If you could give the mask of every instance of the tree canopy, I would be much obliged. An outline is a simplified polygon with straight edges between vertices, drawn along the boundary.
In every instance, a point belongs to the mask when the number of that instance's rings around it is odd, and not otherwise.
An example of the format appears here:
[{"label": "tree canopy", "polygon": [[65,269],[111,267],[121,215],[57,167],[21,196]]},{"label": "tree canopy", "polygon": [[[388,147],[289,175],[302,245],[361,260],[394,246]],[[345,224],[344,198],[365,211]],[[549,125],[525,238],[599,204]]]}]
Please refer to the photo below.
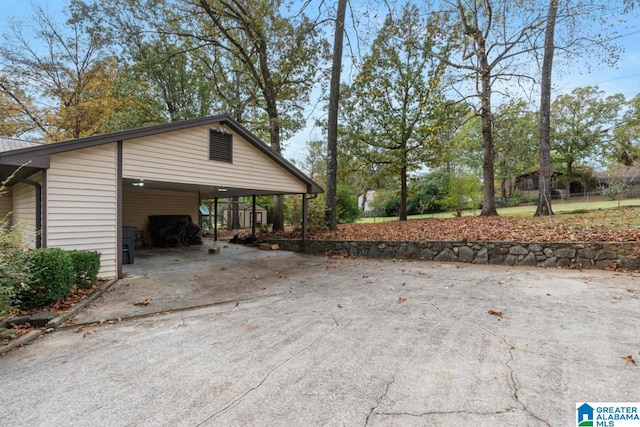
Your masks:
[{"label": "tree canopy", "polygon": [[365,56],[354,82],[346,89],[343,110],[345,125],[342,130],[342,139],[348,143],[347,151],[373,165],[388,165],[386,172],[396,175],[400,184],[400,205],[399,216],[401,220],[407,220],[407,181],[408,173],[428,164],[434,163],[439,151],[436,135],[444,114],[444,107],[441,83],[444,67],[443,61],[430,53],[435,49],[434,42],[430,35],[437,27],[438,23],[436,19],[421,20],[416,6],[406,5],[398,19],[388,15],[383,26],[372,44],[370,53]]}]

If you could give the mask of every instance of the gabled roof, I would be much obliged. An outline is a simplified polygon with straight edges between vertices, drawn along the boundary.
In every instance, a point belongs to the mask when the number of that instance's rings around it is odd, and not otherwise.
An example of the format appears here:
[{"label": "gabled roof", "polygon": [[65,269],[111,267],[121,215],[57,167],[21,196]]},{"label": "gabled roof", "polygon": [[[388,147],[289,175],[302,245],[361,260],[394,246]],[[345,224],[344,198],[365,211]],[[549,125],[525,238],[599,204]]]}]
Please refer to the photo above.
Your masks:
[{"label": "gabled roof", "polygon": [[306,184],[309,193],[322,193],[321,187],[278,153],[247,129],[228,115],[223,114],[163,124],[141,128],[115,132],[60,142],[34,145],[0,153],[0,172],[6,175],[7,166],[18,166],[25,165],[19,175],[33,174],[36,170],[49,168],[50,155],[121,141],[144,137],[174,131],[205,125],[217,124],[225,126],[237,133],[256,148],[294,176]]},{"label": "gabled roof", "polygon": [[0,152],[4,152],[9,151],[31,147],[36,146],[43,145],[43,143],[35,142],[0,136]]}]

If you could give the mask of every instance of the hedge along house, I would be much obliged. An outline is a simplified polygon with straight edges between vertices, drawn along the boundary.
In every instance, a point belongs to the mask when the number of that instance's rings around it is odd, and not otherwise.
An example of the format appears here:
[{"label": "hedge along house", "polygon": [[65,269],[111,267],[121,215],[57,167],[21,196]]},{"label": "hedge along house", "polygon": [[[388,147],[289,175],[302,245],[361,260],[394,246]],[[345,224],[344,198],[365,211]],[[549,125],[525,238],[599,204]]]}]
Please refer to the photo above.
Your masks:
[{"label": "hedge along house", "polygon": [[9,191],[0,197],[0,216],[12,211],[12,223],[27,222],[31,247],[54,247],[66,249],[95,250],[101,253],[100,276],[105,278],[122,277],[122,226],[134,226],[141,230],[146,229],[150,215],[190,215],[197,224],[200,200],[249,196],[254,196],[297,194],[303,198],[303,230],[306,230],[307,195],[323,192],[316,183],[244,127],[225,114],[208,117],[100,135],[79,139],[0,152],[0,177],[4,180],[11,177]]}]

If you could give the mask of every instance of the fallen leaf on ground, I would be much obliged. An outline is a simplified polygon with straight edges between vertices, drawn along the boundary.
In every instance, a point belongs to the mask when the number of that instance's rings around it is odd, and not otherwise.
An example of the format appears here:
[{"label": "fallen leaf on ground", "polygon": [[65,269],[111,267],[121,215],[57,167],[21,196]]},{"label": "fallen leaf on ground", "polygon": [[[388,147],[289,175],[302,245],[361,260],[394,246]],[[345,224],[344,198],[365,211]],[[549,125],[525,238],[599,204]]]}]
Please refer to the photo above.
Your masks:
[{"label": "fallen leaf on ground", "polygon": [[74,332],[78,333],[83,331],[84,330],[84,326],[80,326],[74,330],[76,331]]},{"label": "fallen leaf on ground", "polygon": [[87,336],[95,334],[98,331],[94,329],[95,330],[93,330],[86,332],[83,334],[83,338]]},{"label": "fallen leaf on ground", "polygon": [[146,306],[150,304],[152,300],[146,299],[143,300],[138,302],[132,303],[136,306]]},{"label": "fallen leaf on ground", "polygon": [[499,317],[503,317],[503,315],[502,311],[490,309],[488,312],[488,314],[494,315]]},{"label": "fallen leaf on ground", "polygon": [[398,302],[399,304],[405,302],[407,299],[404,297],[399,297]]},{"label": "fallen leaf on ground", "polygon": [[[623,242],[640,240],[640,227],[623,226],[627,218],[636,220],[637,210],[630,207],[614,211],[608,210],[592,210],[585,216],[555,216],[552,224],[548,223],[548,218],[534,218],[515,216],[511,217],[503,216],[490,217],[470,216],[454,218],[433,218],[419,219],[402,222],[394,221],[371,223],[340,224],[337,230],[315,230],[310,232],[308,237],[312,240],[366,240],[370,241],[383,240],[399,241],[408,240],[453,241],[509,241],[532,242],[567,241],[600,241]],[[285,238],[300,238],[301,230],[269,233],[268,237]],[[610,221],[604,221],[603,216],[615,214],[616,218],[615,224],[620,224],[612,229]],[[327,253],[337,258],[346,258],[348,254],[338,251]],[[592,227],[585,227],[581,220],[587,218],[592,223]]]},{"label": "fallen leaf on ground", "polygon": [[634,365],[636,364],[636,362],[632,355],[628,355],[623,357],[623,359],[625,359],[627,363],[630,363]]}]

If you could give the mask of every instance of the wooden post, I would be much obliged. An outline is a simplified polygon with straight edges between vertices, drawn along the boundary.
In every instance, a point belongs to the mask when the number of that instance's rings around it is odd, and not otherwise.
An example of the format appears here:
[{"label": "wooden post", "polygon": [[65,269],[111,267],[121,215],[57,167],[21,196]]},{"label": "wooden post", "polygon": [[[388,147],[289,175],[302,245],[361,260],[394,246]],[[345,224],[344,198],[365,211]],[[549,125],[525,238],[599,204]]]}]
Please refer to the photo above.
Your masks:
[{"label": "wooden post", "polygon": [[218,212],[218,197],[214,198],[214,219],[213,223],[214,231],[214,241],[218,242],[218,230],[217,226]]},{"label": "wooden post", "polygon": [[211,230],[213,226],[213,221],[212,204],[210,198],[207,205],[209,214],[208,216],[209,226],[209,230]]}]

